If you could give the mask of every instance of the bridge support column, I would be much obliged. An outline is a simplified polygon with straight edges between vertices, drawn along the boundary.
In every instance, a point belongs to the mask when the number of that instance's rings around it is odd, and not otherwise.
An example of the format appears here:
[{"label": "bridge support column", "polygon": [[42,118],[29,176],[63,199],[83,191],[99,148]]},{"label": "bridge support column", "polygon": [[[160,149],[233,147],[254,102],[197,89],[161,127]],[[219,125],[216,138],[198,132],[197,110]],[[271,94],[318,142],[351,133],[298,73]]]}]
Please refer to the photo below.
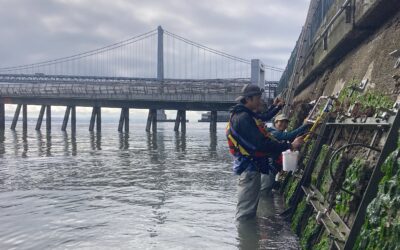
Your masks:
[{"label": "bridge support column", "polygon": [[26,132],[27,130],[27,104],[23,104],[22,106],[23,122],[23,132]]},{"label": "bridge support column", "polygon": [[71,130],[72,134],[75,134],[76,132],[76,108],[75,106],[71,106]]},{"label": "bridge support column", "polygon": [[46,107],[46,131],[49,132],[51,131],[51,107],[52,106],[48,105]]},{"label": "bridge support column", "polygon": [[186,111],[184,110],[178,110],[177,112],[177,116],[175,122],[174,131],[179,131],[179,126],[181,126],[181,132],[184,133],[186,132]]},{"label": "bridge support column", "polygon": [[146,132],[150,132],[150,128],[152,128],[152,130],[155,134],[157,131],[157,110],[155,109],[150,109],[149,112],[146,127]]},{"label": "bridge support column", "polygon": [[155,133],[157,132],[157,110],[153,109],[152,122],[152,132]]},{"label": "bridge support column", "polygon": [[95,120],[96,114],[96,109],[97,108],[93,107],[90,121],[89,130],[89,131],[93,131],[94,129]]},{"label": "bridge support column", "polygon": [[101,131],[101,107],[93,107],[91,118],[90,122],[89,131],[93,131],[95,123],[96,123],[96,129],[98,132]]},{"label": "bridge support column", "polygon": [[18,120],[20,112],[22,105],[20,104],[18,104],[15,112],[13,120],[11,125],[11,129],[14,130],[15,130]]},{"label": "bridge support column", "polygon": [[0,103],[0,131],[4,131],[5,129],[5,105],[4,103]]},{"label": "bridge support column", "polygon": [[181,131],[182,133],[186,133],[186,111],[184,110],[180,111],[182,112],[181,115]]},{"label": "bridge support column", "polygon": [[40,110],[38,119],[37,122],[35,130],[36,128],[36,130],[40,130],[43,119],[44,114],[46,107],[45,105],[42,105]]},{"label": "bridge support column", "polygon": [[180,116],[181,112],[179,109],[177,112],[177,114],[174,127],[174,131],[177,131],[175,132],[179,131],[180,120]]},{"label": "bridge support column", "polygon": [[121,132],[122,132],[124,128],[125,132],[129,132],[129,108],[122,108],[119,122],[118,131]]},{"label": "bridge support column", "polygon": [[213,133],[217,131],[217,111],[211,111],[210,120],[210,132],[214,132]]},{"label": "bridge support column", "polygon": [[97,118],[96,121],[96,128],[97,132],[101,131],[101,107],[97,107],[96,118]]},{"label": "bridge support column", "polygon": [[64,131],[66,131],[67,123],[68,125],[69,116],[71,111],[71,107],[69,106],[67,106],[66,109],[64,117],[62,126],[61,130]]},{"label": "bridge support column", "polygon": [[46,128],[47,132],[50,132],[51,130],[51,106],[49,105],[42,105],[40,110],[39,115],[36,126],[35,130],[40,130],[41,128],[42,123],[45,111],[46,111]]},{"label": "bridge support column", "polygon": [[76,107],[74,106],[67,106],[63,121],[62,127],[61,130],[65,132],[68,124],[70,114],[71,116],[71,132],[74,133],[76,132]]}]

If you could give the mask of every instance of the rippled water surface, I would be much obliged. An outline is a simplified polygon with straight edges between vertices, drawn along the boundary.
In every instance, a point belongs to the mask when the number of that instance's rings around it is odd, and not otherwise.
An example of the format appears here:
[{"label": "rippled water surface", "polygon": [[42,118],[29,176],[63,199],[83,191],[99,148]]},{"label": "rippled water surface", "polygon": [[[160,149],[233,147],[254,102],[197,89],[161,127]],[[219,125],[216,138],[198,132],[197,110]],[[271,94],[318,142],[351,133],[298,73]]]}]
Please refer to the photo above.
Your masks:
[{"label": "rippled water surface", "polygon": [[233,220],[236,200],[236,178],[230,171],[231,158],[228,154],[224,134],[224,124],[218,124],[218,134],[209,134],[208,123],[189,123],[186,135],[173,132],[173,123],[158,123],[158,133],[154,135],[145,133],[143,123],[132,123],[129,134],[117,133],[117,124],[104,122],[101,134],[88,132],[88,124],[79,124],[76,136],[61,132],[58,123],[54,122],[52,134],[48,135],[45,131],[37,132],[31,123],[26,136],[21,132],[20,123],[16,133],[8,129],[0,137],[0,249],[257,249],[297,249],[297,240],[287,225],[277,215],[280,205],[280,198],[264,198],[260,205],[261,216],[255,221],[236,226]]}]

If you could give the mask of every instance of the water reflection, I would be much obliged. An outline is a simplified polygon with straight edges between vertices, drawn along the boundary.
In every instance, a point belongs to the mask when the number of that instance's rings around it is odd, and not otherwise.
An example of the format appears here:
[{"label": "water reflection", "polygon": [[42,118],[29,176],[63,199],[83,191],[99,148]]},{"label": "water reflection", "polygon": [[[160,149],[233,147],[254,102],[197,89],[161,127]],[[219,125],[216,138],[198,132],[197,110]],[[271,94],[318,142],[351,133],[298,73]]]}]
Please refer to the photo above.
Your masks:
[{"label": "water reflection", "polygon": [[52,148],[52,136],[50,131],[46,131],[46,155],[47,157],[52,156],[51,150]]},{"label": "water reflection", "polygon": [[175,146],[176,152],[181,152],[185,153],[186,149],[186,135],[185,133],[181,133],[176,131],[175,134]]},{"label": "water reflection", "polygon": [[101,143],[102,135],[100,131],[94,132],[95,131],[91,131],[89,132],[90,142],[90,146],[92,150],[101,150]]},{"label": "water reflection", "polygon": [[14,152],[14,155],[17,156],[19,155],[19,142],[17,132],[15,130],[11,130],[12,139],[12,143]]},{"label": "water reflection", "polygon": [[0,158],[1,156],[2,158],[5,153],[5,132],[4,130],[0,130]]},{"label": "water reflection", "polygon": [[147,132],[147,147],[149,152],[151,163],[159,163],[165,160],[165,152],[164,135],[163,131],[159,131],[156,133],[151,133]]},{"label": "water reflection", "polygon": [[120,132],[119,135],[119,149],[123,149],[124,150],[129,149],[129,132]]},{"label": "water reflection", "polygon": [[[62,133],[64,148],[64,155],[67,156],[71,155],[76,156],[77,154],[77,145],[75,133],[71,133],[71,137],[69,137],[69,134],[65,131],[62,132]],[[71,146],[71,151],[70,149]]]},{"label": "water reflection", "polygon": [[22,157],[25,158],[27,157],[28,147],[27,132],[25,129],[22,134],[22,149],[23,147]]},{"label": "water reflection", "polygon": [[262,193],[260,199],[257,212],[257,218],[237,222],[238,239],[239,243],[238,245],[239,249],[258,249],[266,246],[270,249],[278,249],[285,245],[285,249],[298,249],[298,245],[297,238],[293,236],[289,226],[279,214],[283,208],[282,197],[268,193]]},{"label": "water reflection", "polygon": [[[101,133],[88,132],[86,126],[78,127],[79,138],[68,132],[53,130],[51,135],[43,131],[27,130],[32,134],[6,130],[4,135],[0,133],[0,165],[8,166],[0,169],[0,205],[3,215],[0,220],[0,249],[42,249],[47,247],[52,249],[113,248],[132,249],[140,245],[144,248],[170,249],[235,249],[239,244],[241,249],[288,248],[292,241],[287,236],[287,228],[271,213],[263,212],[258,220],[241,225],[236,229],[233,219],[236,199],[236,179],[230,171],[230,162],[223,130],[209,134],[208,126],[194,125],[190,133],[173,133],[173,124],[163,124],[156,134],[144,132],[144,126],[133,133],[117,133],[115,124],[105,124]],[[266,201],[269,206],[274,206],[274,202]]]},{"label": "water reflection", "polygon": [[250,249],[259,249],[259,243],[260,239],[259,228],[256,217],[252,219],[246,220],[238,222],[237,223],[238,237],[239,241],[238,248],[241,249],[245,250]]},{"label": "water reflection", "polygon": [[77,144],[76,137],[76,133],[73,132],[71,135],[72,152],[72,155],[75,156],[77,155]]},{"label": "water reflection", "polygon": [[157,133],[153,133],[147,132],[147,146],[148,150],[157,150],[158,146],[157,143]]},{"label": "water reflection", "polygon": [[214,133],[210,132],[210,148],[209,146],[210,157],[213,158],[217,157],[217,144],[218,138],[216,133]]}]

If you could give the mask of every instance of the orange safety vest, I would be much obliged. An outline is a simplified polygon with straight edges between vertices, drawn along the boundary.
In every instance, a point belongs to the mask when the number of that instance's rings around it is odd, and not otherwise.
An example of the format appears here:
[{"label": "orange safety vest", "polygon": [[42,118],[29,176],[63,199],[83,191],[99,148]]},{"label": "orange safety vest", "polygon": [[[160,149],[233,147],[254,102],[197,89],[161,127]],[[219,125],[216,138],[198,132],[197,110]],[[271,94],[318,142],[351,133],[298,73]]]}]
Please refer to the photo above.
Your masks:
[{"label": "orange safety vest", "polygon": [[[258,151],[250,148],[254,148],[256,147],[246,141],[238,135],[233,135],[235,134],[231,126],[231,119],[227,124],[226,130],[226,134],[228,141],[229,150],[232,155],[237,156],[241,156],[239,155],[246,156],[260,158],[268,156],[267,152]],[[262,120],[254,118],[254,119],[259,130],[264,136],[264,137],[269,139],[276,140],[265,128],[265,124]],[[238,142],[241,141],[240,143]]]}]

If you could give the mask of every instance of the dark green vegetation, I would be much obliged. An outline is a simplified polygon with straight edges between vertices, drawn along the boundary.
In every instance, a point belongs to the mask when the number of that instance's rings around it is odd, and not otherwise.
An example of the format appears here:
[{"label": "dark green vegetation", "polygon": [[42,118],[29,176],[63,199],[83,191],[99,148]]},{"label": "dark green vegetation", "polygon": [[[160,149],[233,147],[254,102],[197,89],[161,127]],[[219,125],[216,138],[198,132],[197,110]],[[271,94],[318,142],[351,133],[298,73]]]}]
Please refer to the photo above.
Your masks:
[{"label": "dark green vegetation", "polygon": [[339,192],[336,198],[336,203],[335,210],[342,218],[350,213],[354,214],[355,213],[367,184],[371,172],[367,166],[364,160],[358,158],[354,158],[351,164],[347,168],[345,175],[345,179],[342,185],[343,188],[352,192],[355,193],[355,196],[350,194],[343,191]]},{"label": "dark green vegetation", "polygon": [[376,249],[391,250],[400,249],[400,185],[399,148],[386,159],[386,160],[381,169],[384,175],[379,185],[378,193],[375,199],[369,204],[367,211],[366,219],[354,249]]}]

